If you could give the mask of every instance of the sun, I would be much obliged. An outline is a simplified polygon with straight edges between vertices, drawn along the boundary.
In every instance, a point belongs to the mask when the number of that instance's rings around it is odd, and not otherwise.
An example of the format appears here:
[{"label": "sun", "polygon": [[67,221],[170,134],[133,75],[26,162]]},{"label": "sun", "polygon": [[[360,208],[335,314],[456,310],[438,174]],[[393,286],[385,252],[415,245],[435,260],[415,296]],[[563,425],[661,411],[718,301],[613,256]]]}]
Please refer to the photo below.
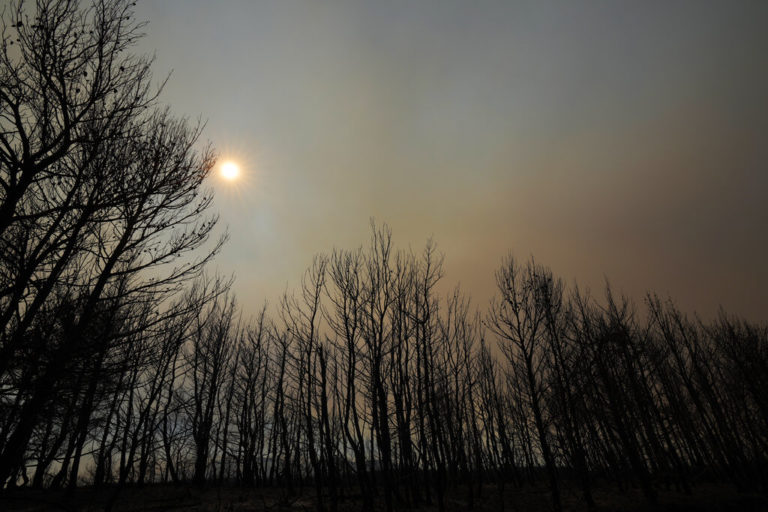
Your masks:
[{"label": "sun", "polygon": [[239,177],[240,173],[240,168],[237,163],[230,160],[225,162],[221,164],[220,169],[220,173],[221,177],[228,181],[234,181]]}]

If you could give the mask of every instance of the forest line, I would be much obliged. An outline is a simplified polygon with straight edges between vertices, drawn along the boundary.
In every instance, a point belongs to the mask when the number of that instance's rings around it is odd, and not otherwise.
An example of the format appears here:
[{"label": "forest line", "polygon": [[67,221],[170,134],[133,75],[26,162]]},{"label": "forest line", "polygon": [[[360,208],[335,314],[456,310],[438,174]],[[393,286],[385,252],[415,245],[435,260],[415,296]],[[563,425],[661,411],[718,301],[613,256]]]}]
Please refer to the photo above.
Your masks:
[{"label": "forest line", "polygon": [[[740,489],[763,489],[766,482],[765,463],[768,404],[765,399],[767,329],[723,313],[711,323],[688,318],[671,303],[649,294],[641,312],[628,300],[609,291],[599,301],[567,287],[544,266],[507,258],[496,273],[497,295],[485,312],[474,311],[460,291],[443,298],[434,291],[443,274],[441,257],[429,242],[421,255],[395,250],[387,227],[374,227],[370,247],[316,256],[296,292],[284,295],[272,319],[264,308],[253,321],[245,322],[226,281],[214,278],[199,278],[160,321],[146,329],[153,307],[115,301],[99,312],[105,331],[81,340],[82,352],[72,355],[51,399],[33,427],[21,461],[11,468],[8,483],[51,488],[177,482],[213,485],[237,483],[250,486],[314,487],[319,508],[336,509],[340,495],[359,492],[367,507],[382,498],[388,509],[434,502],[442,509],[447,488],[465,488],[470,501],[486,485],[515,486],[546,481],[557,509],[563,480],[579,487],[584,503],[591,506],[594,485],[639,486],[648,501],[654,503],[659,489],[672,487],[688,493],[699,481],[731,482]],[[4,432],[18,422],[27,389],[5,390]]]}]

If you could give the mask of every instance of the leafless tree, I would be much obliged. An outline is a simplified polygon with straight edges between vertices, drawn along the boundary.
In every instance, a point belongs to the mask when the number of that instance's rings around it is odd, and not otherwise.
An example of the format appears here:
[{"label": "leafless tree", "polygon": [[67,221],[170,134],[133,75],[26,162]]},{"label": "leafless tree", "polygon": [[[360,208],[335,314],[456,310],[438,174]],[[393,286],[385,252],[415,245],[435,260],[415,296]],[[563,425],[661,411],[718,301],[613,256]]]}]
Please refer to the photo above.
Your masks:
[{"label": "leafless tree", "polygon": [[[31,6],[19,1],[4,12],[0,56],[0,314],[3,329],[0,335],[0,381],[5,419],[0,440],[0,482],[5,482],[19,467],[42,413],[56,397],[62,380],[79,373],[79,361],[104,359],[109,349],[87,340],[106,336],[116,347],[140,328],[130,323],[129,333],[100,331],[105,309],[120,307],[142,312],[137,317],[147,329],[161,321],[163,305],[201,270],[223,241],[204,252],[196,251],[208,240],[217,218],[203,216],[212,198],[202,185],[214,162],[210,148],[198,153],[194,148],[201,130],[154,106],[158,91],[150,89],[150,60],[128,54],[143,25],[132,21],[131,3],[120,0],[98,2],[84,9],[75,1],[42,0]],[[26,364],[29,337],[35,337],[36,367]],[[86,387],[86,411],[94,391]],[[152,303],[151,312],[141,305]],[[79,424],[88,419],[84,411]]]},{"label": "leafless tree", "polygon": [[546,318],[549,307],[547,294],[551,289],[551,273],[531,261],[522,266],[509,256],[496,274],[499,297],[492,303],[487,322],[488,328],[502,339],[501,348],[509,364],[508,368],[515,378],[510,381],[522,387],[520,395],[525,399],[533,417],[539,444],[549,478],[554,509],[559,511],[561,507],[559,483],[548,421],[543,409],[546,377],[546,347],[547,339]]}]

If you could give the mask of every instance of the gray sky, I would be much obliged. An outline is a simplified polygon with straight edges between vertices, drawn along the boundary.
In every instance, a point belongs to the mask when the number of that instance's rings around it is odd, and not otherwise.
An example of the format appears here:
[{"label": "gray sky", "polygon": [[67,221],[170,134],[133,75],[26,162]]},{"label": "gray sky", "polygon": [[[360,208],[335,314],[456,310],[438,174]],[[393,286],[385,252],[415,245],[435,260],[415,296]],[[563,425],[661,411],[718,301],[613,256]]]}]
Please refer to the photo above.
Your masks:
[{"label": "gray sky", "polygon": [[163,97],[176,113],[208,120],[205,133],[223,157],[236,159],[244,168],[244,179],[234,186],[212,179],[222,220],[228,224],[232,239],[215,263],[222,272],[237,274],[236,290],[247,312],[295,284],[315,253],[367,244],[370,218],[390,224],[397,245],[419,250],[431,235],[446,256],[446,283],[460,283],[483,308],[493,292],[493,272],[505,254],[535,258],[565,279],[600,292],[606,276],[615,288],[639,299],[648,289],[673,296],[684,309],[712,316],[719,305],[755,320],[768,320],[768,1],[513,2],[391,1],[269,1],[145,0],[137,5],[137,16],[150,21],[139,51],[156,52],[156,77],[174,70]]}]

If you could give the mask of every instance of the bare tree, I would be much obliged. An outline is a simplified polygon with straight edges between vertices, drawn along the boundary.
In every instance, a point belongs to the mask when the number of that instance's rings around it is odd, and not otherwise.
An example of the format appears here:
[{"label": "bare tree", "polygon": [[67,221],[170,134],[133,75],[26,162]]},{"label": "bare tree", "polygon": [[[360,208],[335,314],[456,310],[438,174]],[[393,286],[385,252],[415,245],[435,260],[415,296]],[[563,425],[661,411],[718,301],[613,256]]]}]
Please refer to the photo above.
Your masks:
[{"label": "bare tree", "polygon": [[[196,258],[181,258],[192,254],[207,241],[217,219],[203,216],[212,196],[203,190],[203,182],[215,161],[209,148],[199,154],[194,148],[201,131],[153,106],[157,93],[150,90],[150,60],[125,53],[139,36],[142,25],[133,21],[130,3],[122,0],[104,1],[82,10],[76,1],[41,0],[33,7],[17,2],[3,16],[3,45],[0,55],[0,212],[0,316],[3,328],[0,338],[0,380],[4,396],[24,397],[7,408],[0,448],[0,482],[5,482],[20,464],[41,414],[57,395],[58,385],[84,359],[101,357],[99,345],[86,342],[89,336],[97,336],[105,304],[162,304],[200,271],[224,240]],[[57,336],[40,336],[36,346],[37,368],[25,367],[24,350],[27,341],[46,321],[53,322]],[[162,308],[142,316],[146,329],[160,321]],[[70,325],[60,324],[67,316],[60,313],[74,303],[78,310]],[[112,340],[121,340],[121,333],[111,333]]]},{"label": "bare tree", "polygon": [[195,462],[193,480],[196,485],[203,485],[206,479],[206,470],[214,465],[215,458],[210,455],[215,441],[214,434],[216,427],[225,420],[217,411],[219,405],[224,399],[231,363],[236,356],[236,348],[240,334],[240,330],[234,298],[228,295],[222,295],[213,302],[208,310],[199,314],[196,320],[187,357],[191,384],[189,410],[189,417],[195,448]]},{"label": "bare tree", "polygon": [[522,393],[532,414],[542,455],[549,478],[554,510],[561,510],[559,481],[550,438],[549,426],[543,409],[544,405],[545,359],[547,302],[543,292],[549,288],[552,277],[550,272],[531,261],[521,267],[512,257],[507,257],[496,275],[499,297],[492,302],[487,321],[488,328],[502,339],[501,348],[509,364],[508,370],[516,377],[511,381],[522,386]]}]

